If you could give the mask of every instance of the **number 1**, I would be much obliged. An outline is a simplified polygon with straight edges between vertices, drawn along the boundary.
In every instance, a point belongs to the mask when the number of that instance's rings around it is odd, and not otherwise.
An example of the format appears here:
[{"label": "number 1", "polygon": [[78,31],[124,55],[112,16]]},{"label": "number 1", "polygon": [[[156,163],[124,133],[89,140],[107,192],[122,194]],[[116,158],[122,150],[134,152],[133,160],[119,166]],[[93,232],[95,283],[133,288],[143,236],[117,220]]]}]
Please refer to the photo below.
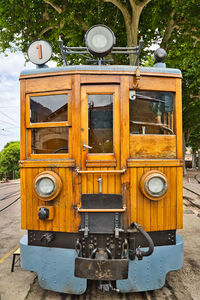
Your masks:
[{"label": "number 1", "polygon": [[38,49],[38,58],[41,59],[42,59],[42,48],[41,44],[38,44],[36,48]]}]

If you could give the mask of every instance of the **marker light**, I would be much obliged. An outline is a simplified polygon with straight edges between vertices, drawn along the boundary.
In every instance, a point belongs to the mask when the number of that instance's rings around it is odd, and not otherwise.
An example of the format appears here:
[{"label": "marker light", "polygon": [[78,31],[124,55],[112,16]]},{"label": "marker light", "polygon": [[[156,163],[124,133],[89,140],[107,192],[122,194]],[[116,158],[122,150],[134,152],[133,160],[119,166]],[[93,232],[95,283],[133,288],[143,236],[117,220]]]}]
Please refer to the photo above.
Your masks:
[{"label": "marker light", "polygon": [[140,186],[141,190],[146,197],[152,200],[158,200],[162,198],[166,193],[168,189],[168,186],[167,179],[164,174],[156,170],[154,171],[150,171],[145,173],[142,177],[140,182]]},{"label": "marker light", "polygon": [[60,177],[54,172],[50,171],[46,171],[41,173],[35,178],[34,185],[34,189],[38,197],[45,201],[48,201],[54,199],[60,192],[62,185],[62,183]]},{"label": "marker light", "polygon": [[158,62],[163,62],[164,60],[167,56],[167,52],[162,48],[158,48],[154,53],[154,57],[157,63]]},{"label": "marker light", "polygon": [[98,57],[99,58],[103,57],[107,55],[111,52],[116,40],[114,34],[111,29],[104,25],[95,25],[88,30],[85,36],[85,42],[89,52],[94,56]]}]

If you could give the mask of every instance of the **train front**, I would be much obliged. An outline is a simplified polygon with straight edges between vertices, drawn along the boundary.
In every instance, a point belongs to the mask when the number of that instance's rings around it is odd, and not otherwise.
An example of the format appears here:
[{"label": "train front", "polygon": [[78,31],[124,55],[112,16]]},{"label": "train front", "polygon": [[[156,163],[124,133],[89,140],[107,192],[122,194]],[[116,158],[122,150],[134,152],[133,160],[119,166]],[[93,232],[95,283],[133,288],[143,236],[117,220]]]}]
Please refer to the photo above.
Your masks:
[{"label": "train front", "polygon": [[[123,293],[159,289],[164,285],[166,275],[169,271],[181,269],[183,262],[183,240],[175,231],[182,228],[182,130],[181,107],[181,71],[167,68],[162,61],[166,54],[161,48],[155,53],[156,63],[151,69],[137,66],[115,66],[107,65],[103,57],[112,50],[115,39],[113,33],[106,26],[95,26],[87,34],[87,48],[94,57],[97,51],[97,65],[73,66],[66,66],[58,68],[49,68],[44,64],[51,56],[51,46],[45,41],[36,41],[29,48],[29,57],[38,67],[33,70],[25,70],[20,75],[21,87],[21,186],[22,228],[28,230],[28,234],[20,240],[22,269],[37,272],[40,285],[45,289],[72,294],[83,294],[87,287],[87,279],[99,281],[101,290],[113,290]],[[66,55],[78,50],[65,48],[59,39],[59,44],[66,62]],[[127,51],[139,53],[140,47]]]}]

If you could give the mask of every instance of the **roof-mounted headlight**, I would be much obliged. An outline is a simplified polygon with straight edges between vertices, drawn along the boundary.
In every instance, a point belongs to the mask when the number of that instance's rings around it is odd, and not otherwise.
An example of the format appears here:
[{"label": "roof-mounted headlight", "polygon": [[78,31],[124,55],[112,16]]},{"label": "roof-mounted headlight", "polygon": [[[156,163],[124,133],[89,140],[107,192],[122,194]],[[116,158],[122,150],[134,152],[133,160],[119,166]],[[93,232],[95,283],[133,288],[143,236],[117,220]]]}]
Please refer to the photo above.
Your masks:
[{"label": "roof-mounted headlight", "polygon": [[88,30],[85,36],[85,42],[89,52],[94,56],[98,57],[99,58],[103,57],[107,55],[111,52],[116,40],[114,34],[111,29],[106,26],[102,25],[95,25]]},{"label": "roof-mounted headlight", "polygon": [[158,200],[162,198],[166,193],[168,189],[168,184],[166,176],[161,172],[156,170],[154,171],[150,171],[145,173],[142,177],[140,182],[140,186],[141,190],[146,197],[152,200]]},{"label": "roof-mounted headlight", "polygon": [[59,194],[61,190],[62,184],[60,177],[54,172],[50,171],[45,171],[41,173],[35,178],[34,185],[34,189],[38,197],[45,201],[49,201],[55,198]]}]

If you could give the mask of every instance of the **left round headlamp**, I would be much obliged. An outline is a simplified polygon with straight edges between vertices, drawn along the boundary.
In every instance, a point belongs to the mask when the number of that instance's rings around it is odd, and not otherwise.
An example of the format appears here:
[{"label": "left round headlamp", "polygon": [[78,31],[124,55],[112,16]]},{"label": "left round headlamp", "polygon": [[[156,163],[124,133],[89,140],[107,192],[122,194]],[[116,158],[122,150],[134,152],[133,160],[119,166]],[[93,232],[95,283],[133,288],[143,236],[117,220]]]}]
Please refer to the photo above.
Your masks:
[{"label": "left round headlamp", "polygon": [[36,176],[36,177],[34,181],[34,190],[37,196],[38,197],[43,200],[45,201],[49,201],[57,197],[61,190],[62,186],[62,182],[60,178],[55,172],[49,171],[45,171]]},{"label": "left round headlamp", "polygon": [[168,188],[168,184],[166,176],[161,172],[156,170],[154,171],[150,171],[145,173],[142,177],[140,182],[140,186],[141,190],[146,197],[152,200],[158,200],[162,198],[167,192]]}]

